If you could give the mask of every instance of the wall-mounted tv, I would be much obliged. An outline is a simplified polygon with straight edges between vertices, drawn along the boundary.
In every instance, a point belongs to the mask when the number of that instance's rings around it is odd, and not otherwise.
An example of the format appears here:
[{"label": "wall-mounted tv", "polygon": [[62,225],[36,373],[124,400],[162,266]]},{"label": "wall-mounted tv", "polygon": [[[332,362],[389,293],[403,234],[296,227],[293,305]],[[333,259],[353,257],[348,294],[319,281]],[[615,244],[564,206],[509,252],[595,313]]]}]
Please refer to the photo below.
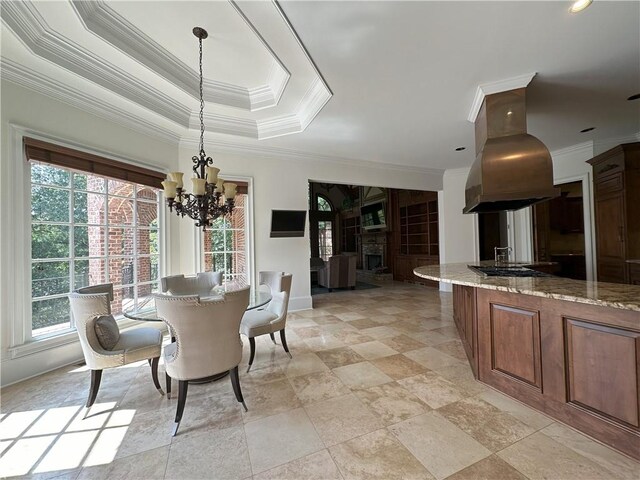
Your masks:
[{"label": "wall-mounted tv", "polygon": [[272,210],[271,229],[270,237],[303,237],[305,228],[306,216],[306,210]]},{"label": "wall-mounted tv", "polygon": [[378,202],[367,205],[361,207],[361,224],[364,229],[377,229],[386,227],[384,202]]}]

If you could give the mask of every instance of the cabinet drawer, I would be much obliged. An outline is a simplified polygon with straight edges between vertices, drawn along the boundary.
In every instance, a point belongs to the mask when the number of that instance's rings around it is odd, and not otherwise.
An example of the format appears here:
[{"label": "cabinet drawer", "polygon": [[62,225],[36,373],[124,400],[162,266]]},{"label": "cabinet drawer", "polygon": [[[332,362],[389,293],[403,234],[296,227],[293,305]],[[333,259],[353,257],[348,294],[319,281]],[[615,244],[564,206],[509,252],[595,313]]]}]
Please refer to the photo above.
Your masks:
[{"label": "cabinet drawer", "polygon": [[598,195],[621,190],[624,188],[624,176],[623,172],[619,172],[612,175],[608,175],[602,178],[598,178],[595,183],[596,189],[596,193]]},{"label": "cabinet drawer", "polygon": [[593,164],[594,176],[597,180],[602,176],[607,176],[624,170],[624,166],[625,162],[623,153],[619,155],[613,156],[594,165]]}]

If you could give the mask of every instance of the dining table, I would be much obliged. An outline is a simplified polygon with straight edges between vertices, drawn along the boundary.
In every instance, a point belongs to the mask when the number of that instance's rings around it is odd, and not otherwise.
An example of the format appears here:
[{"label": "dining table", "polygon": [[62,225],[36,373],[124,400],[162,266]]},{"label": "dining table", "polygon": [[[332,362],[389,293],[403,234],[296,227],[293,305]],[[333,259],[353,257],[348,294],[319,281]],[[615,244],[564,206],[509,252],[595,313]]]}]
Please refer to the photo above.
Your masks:
[{"label": "dining table", "polygon": [[[162,320],[158,315],[154,295],[152,295],[140,300],[136,306],[123,311],[123,315],[127,318],[134,320],[140,321],[161,322]],[[269,303],[272,298],[270,292],[251,287],[250,292],[249,303],[246,309],[247,311],[260,308]],[[240,289],[243,287],[236,284],[231,283],[218,286],[213,288],[210,295],[199,295],[200,301],[213,301],[222,299],[225,293]],[[213,382],[226,376],[230,373],[227,371],[205,378],[189,381],[190,384],[199,384]],[[171,343],[175,342],[175,337],[171,336]]]}]

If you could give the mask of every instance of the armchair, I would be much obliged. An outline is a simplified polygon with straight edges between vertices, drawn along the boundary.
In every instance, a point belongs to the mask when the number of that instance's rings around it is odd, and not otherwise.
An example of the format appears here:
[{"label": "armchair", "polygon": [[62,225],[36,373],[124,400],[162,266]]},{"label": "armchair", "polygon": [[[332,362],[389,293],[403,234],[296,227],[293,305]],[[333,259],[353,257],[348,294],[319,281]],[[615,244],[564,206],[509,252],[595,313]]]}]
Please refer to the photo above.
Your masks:
[{"label": "armchair", "polygon": [[334,255],[327,260],[324,267],[318,270],[318,285],[328,288],[330,293],[334,288],[338,288],[349,287],[355,290],[356,280],[356,256],[350,255]]},{"label": "armchair", "polygon": [[195,276],[175,275],[161,278],[161,289],[163,293],[167,293],[171,295],[190,295],[207,296],[211,294],[211,291],[214,287],[222,284],[222,272],[199,272]]},{"label": "armchair", "polygon": [[166,346],[164,352],[165,368],[168,376],[179,381],[177,406],[173,434],[176,435],[182,418],[186,401],[189,380],[200,379],[229,371],[232,384],[236,398],[247,409],[241,391],[238,374],[238,366],[242,357],[242,343],[239,333],[239,328],[242,316],[249,303],[249,286],[241,290],[226,293],[221,300],[202,301],[196,296],[176,296],[156,295],[156,304],[158,315],[167,324],[175,336],[175,342]]},{"label": "armchair", "polygon": [[119,338],[111,350],[104,349],[98,338],[95,328],[96,321],[103,316],[109,316],[111,312],[110,303],[113,299],[113,284],[102,284],[79,289],[74,293],[69,295],[71,309],[86,363],[91,372],[91,382],[89,394],[86,404],[87,410],[93,405],[96,399],[101,381],[103,369],[116,367],[146,359],[150,363],[154,385],[160,394],[165,395],[159,383],[157,374],[162,342],[162,333],[154,328],[140,328],[119,333]]}]

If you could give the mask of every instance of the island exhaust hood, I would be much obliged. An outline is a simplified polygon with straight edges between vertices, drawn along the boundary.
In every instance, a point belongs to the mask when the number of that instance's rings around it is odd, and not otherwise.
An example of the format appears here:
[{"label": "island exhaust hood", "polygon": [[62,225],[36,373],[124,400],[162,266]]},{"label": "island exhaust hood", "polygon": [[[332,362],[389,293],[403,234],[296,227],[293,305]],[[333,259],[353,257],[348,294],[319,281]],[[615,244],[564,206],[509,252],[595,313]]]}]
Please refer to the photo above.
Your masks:
[{"label": "island exhaust hood", "polygon": [[475,122],[476,159],[472,166],[468,176],[465,192],[465,206],[463,213],[481,213],[520,209],[530,205],[556,197],[560,194],[560,189],[553,186],[553,169],[551,156],[545,145],[537,138],[527,133],[526,116],[525,89],[520,88],[490,95],[485,97]]}]

